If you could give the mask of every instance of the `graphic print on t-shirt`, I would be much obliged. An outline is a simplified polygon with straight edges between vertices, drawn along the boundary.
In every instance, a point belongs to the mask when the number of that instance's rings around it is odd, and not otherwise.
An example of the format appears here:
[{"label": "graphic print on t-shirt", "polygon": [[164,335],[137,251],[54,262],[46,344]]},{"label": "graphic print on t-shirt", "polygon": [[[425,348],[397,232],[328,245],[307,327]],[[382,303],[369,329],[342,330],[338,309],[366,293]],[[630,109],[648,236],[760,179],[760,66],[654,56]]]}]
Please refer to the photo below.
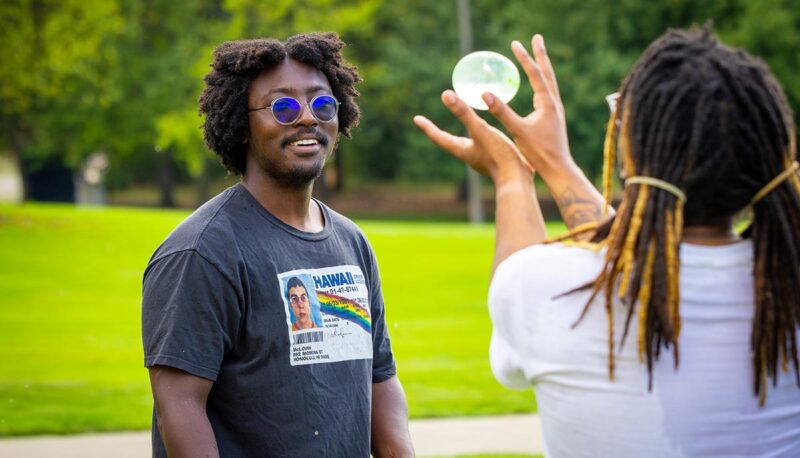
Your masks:
[{"label": "graphic print on t-shirt", "polygon": [[345,265],[318,269],[300,269],[278,274],[285,308],[290,344],[289,357],[291,366],[373,358],[369,293],[364,276],[359,266]]}]

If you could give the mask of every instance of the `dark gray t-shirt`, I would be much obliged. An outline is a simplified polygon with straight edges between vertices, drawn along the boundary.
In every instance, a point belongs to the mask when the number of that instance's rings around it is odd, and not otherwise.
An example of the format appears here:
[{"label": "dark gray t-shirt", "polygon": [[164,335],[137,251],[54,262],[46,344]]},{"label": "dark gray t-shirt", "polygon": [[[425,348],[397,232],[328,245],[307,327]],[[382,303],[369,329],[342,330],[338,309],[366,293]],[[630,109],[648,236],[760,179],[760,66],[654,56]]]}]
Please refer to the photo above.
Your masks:
[{"label": "dark gray t-shirt", "polygon": [[[320,233],[305,233],[285,224],[265,210],[240,183],[209,201],[178,226],[152,256],[144,275],[143,300],[143,340],[146,366],[166,365],[215,381],[207,402],[207,411],[222,457],[278,456],[293,457],[317,456],[366,457],[370,452],[371,385],[395,376],[395,366],[386,329],[378,268],[371,247],[362,232],[349,220],[321,204],[326,225]],[[153,456],[167,456],[153,416]]]}]

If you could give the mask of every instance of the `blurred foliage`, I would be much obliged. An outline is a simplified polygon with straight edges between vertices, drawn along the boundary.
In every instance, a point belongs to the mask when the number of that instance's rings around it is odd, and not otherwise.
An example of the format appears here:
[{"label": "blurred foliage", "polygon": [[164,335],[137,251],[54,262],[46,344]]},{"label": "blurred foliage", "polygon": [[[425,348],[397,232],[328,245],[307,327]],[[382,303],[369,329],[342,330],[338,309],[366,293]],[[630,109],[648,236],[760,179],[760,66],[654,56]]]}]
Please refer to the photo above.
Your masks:
[{"label": "blurred foliage", "polygon": [[[34,170],[38,161],[54,157],[74,168],[92,152],[103,151],[111,156],[110,186],[118,187],[154,181],[165,161],[178,166],[178,178],[201,177],[214,155],[203,148],[197,102],[214,47],[225,40],[266,36],[284,39],[293,34],[314,31],[337,31],[349,45],[344,54],[361,69],[364,79],[361,89],[362,122],[351,140],[342,142],[339,151],[346,181],[460,181],[464,166],[432,146],[410,122],[414,114],[422,113],[453,132],[460,127],[439,102],[439,93],[450,86],[451,69],[459,58],[456,1],[322,0],[182,0],[7,0],[0,3],[0,117],[0,149],[7,149]],[[685,27],[713,20],[716,32],[730,45],[740,46],[765,59],[784,86],[794,108],[800,101],[800,82],[791,73],[800,66],[800,0],[674,0],[642,1],[566,0],[472,0],[474,49],[491,49],[510,56],[509,42],[515,38],[526,44],[535,31],[545,35],[566,108],[573,154],[591,177],[599,174],[604,126],[609,111],[603,98],[616,89],[642,50],[669,27]],[[530,110],[531,91],[525,82],[512,105],[521,114]]]}]

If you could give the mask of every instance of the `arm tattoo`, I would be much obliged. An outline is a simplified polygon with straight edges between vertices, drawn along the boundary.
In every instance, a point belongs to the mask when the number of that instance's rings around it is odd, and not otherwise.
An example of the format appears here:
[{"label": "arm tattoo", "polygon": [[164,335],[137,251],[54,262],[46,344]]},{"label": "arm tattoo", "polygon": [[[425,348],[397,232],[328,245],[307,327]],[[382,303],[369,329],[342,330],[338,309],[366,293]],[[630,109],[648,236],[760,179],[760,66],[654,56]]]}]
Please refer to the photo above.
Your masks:
[{"label": "arm tattoo", "polygon": [[554,197],[559,208],[563,219],[565,223],[570,230],[582,224],[598,221],[602,219],[602,204],[595,199],[588,198],[580,195],[572,188],[568,187],[561,193]]}]

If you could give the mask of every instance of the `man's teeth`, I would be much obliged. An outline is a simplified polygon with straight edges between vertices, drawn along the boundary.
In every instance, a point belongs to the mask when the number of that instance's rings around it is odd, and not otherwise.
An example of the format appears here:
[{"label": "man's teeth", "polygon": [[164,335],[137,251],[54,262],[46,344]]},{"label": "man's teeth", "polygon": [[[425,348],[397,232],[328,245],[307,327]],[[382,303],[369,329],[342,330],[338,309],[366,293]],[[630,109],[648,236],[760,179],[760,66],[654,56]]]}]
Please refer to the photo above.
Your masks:
[{"label": "man's teeth", "polygon": [[302,140],[297,140],[290,143],[291,145],[296,146],[310,146],[317,145],[319,142],[315,139],[300,139]]}]

